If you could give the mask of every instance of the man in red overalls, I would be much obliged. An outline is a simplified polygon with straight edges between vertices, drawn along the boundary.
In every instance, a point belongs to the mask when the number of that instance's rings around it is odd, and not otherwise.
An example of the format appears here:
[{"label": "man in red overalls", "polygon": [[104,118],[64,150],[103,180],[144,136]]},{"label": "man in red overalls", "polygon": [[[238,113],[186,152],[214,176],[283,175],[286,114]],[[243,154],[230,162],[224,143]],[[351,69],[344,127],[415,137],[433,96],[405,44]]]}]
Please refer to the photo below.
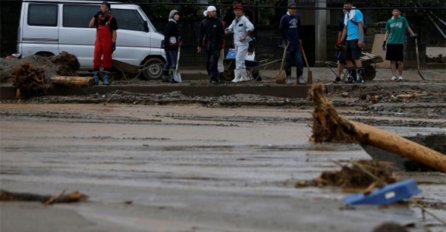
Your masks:
[{"label": "man in red overalls", "polygon": [[110,73],[112,66],[112,54],[116,47],[116,41],[117,35],[116,30],[118,29],[116,20],[111,14],[111,10],[109,2],[103,2],[100,6],[100,11],[96,13],[89,23],[89,27],[96,27],[97,30],[94,54],[93,67],[93,76],[96,86],[99,82],[99,76],[100,68],[103,67],[103,84],[107,86],[109,85]]}]

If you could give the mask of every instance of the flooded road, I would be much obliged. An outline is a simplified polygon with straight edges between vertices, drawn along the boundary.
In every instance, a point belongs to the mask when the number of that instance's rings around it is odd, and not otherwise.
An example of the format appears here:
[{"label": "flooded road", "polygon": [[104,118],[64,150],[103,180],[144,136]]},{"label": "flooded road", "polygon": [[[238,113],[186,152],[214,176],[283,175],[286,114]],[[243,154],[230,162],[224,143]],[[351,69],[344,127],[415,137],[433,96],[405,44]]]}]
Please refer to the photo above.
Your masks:
[{"label": "flooded road", "polygon": [[[77,190],[90,196],[90,201],[86,203],[46,207],[32,203],[1,203],[1,231],[146,231],[353,231],[372,231],[375,226],[387,221],[393,221],[403,224],[415,223],[411,231],[429,231],[423,227],[429,223],[431,232],[445,229],[429,217],[423,222],[420,210],[407,206],[384,208],[373,206],[346,207],[341,200],[346,194],[335,188],[294,188],[295,181],[316,178],[322,171],[340,169],[332,160],[370,159],[359,145],[343,144],[324,144],[314,145],[309,142],[311,110],[267,107],[209,108],[197,105],[176,105],[162,106],[84,104],[2,104],[0,110],[0,188],[12,191],[52,194],[65,190],[69,192]],[[417,196],[433,202],[445,202],[446,175],[438,173],[400,173],[405,177],[415,178],[423,182],[419,186],[423,192]],[[383,127],[388,130],[401,134],[414,134],[446,133],[446,129],[430,128]],[[431,209],[439,216],[446,218],[445,208]]]}]

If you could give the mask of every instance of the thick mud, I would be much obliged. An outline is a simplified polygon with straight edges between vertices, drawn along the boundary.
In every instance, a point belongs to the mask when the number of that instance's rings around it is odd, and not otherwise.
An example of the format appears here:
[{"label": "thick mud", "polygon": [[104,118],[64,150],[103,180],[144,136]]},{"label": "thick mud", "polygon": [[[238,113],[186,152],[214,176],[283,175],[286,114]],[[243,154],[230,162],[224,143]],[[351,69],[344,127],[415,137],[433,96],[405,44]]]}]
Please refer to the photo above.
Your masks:
[{"label": "thick mud", "polygon": [[[31,223],[34,231],[96,231],[332,231],[369,231],[388,220],[404,225],[412,225],[409,231],[441,231],[445,228],[430,216],[423,219],[422,211],[410,204],[382,208],[375,206],[346,207],[341,199],[348,194],[335,187],[294,188],[297,181],[317,178],[321,172],[340,169],[333,159],[340,162],[370,158],[358,144],[309,144],[311,109],[305,102],[303,107],[283,106],[244,106],[232,107],[198,103],[158,105],[154,104],[104,104],[106,97],[98,96],[98,104],[44,104],[47,100],[38,99],[39,103],[2,104],[0,108],[0,181],[2,188],[10,191],[52,194],[65,190],[69,192],[77,190],[90,196],[90,201],[82,204],[45,207],[29,203],[2,203],[2,231],[29,231]],[[446,217],[444,194],[446,188],[445,175],[437,172],[411,173],[399,171],[400,178],[415,178],[423,192],[417,196],[428,210],[442,218]],[[443,127],[412,127],[386,126],[383,122],[382,128],[403,135],[446,133]],[[369,118],[358,107],[340,108],[341,113],[353,118]],[[405,117],[373,116],[375,122],[406,121]],[[426,119],[433,125],[441,119],[416,118],[411,120],[421,122]],[[50,218],[45,225],[34,221]],[[233,96],[227,98],[242,98],[246,96]]]}]

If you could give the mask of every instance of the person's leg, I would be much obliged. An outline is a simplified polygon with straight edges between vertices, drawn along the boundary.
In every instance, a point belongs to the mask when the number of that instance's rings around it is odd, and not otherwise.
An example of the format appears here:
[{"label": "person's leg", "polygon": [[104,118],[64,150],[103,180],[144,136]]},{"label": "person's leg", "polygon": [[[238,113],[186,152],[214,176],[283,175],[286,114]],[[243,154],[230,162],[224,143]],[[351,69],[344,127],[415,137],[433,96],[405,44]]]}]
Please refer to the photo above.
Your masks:
[{"label": "person's leg", "polygon": [[403,64],[404,57],[403,56],[404,45],[402,44],[397,44],[396,48],[397,56],[398,56],[397,58],[398,72],[399,76],[398,77],[398,81],[402,81],[403,79],[403,77],[402,77],[404,65]]},{"label": "person's leg", "polygon": [[240,46],[239,45],[235,45],[234,49],[235,55],[235,64],[234,75],[234,79],[231,81],[235,83],[235,82],[239,82],[241,81],[240,78],[241,76],[239,68],[240,65],[239,64],[238,56],[240,48]]},{"label": "person's leg", "polygon": [[237,68],[240,72],[240,80],[243,81],[248,81],[249,79],[247,75],[245,60],[248,50],[248,45],[240,45],[238,51],[237,50],[236,63]]},{"label": "person's leg", "polygon": [[351,55],[356,67],[356,82],[359,83],[365,83],[364,77],[365,75],[365,71],[363,67],[362,66],[362,62],[360,58],[362,54],[362,50],[358,45],[358,40],[353,40],[351,44]]},{"label": "person's leg", "polygon": [[348,41],[346,42],[345,55],[346,63],[348,71],[348,75],[347,82],[349,83],[354,83],[352,82],[356,81],[356,73],[352,59],[352,41]]},{"label": "person's leg", "polygon": [[396,80],[397,78],[397,62],[392,60],[391,59],[390,64],[392,75],[391,80]]},{"label": "person's leg", "polygon": [[162,78],[162,82],[169,82],[170,80],[169,75],[169,71],[172,66],[172,59],[171,54],[169,50],[165,50],[166,56],[166,62],[164,66]]},{"label": "person's leg", "polygon": [[220,51],[218,50],[214,51],[209,51],[210,55],[209,62],[211,76],[211,80],[216,83],[219,83],[218,70],[218,63],[219,55]]},{"label": "person's leg", "polygon": [[99,73],[101,65],[102,47],[98,39],[97,39],[95,43],[95,46],[93,60],[93,74],[94,84],[97,85],[99,84]]},{"label": "person's leg", "polygon": [[284,67],[283,67],[285,71],[287,84],[292,84],[291,71],[292,64],[292,60],[294,52],[294,48],[293,47],[289,45],[287,48],[285,55]]},{"label": "person's leg", "polygon": [[224,82],[224,49],[220,49],[219,53],[218,64],[218,70],[220,82]]},{"label": "person's leg", "polygon": [[110,39],[109,43],[104,43],[103,46],[103,65],[104,71],[103,80],[103,84],[107,86],[110,84],[111,71],[112,67],[112,44]]},{"label": "person's leg", "polygon": [[297,84],[305,84],[305,81],[303,77],[303,65],[301,49],[299,48],[297,48],[294,53],[294,57],[296,69]]},{"label": "person's leg", "polygon": [[212,78],[211,67],[211,52],[206,50],[205,52],[206,64],[206,68],[210,84],[213,80]]}]

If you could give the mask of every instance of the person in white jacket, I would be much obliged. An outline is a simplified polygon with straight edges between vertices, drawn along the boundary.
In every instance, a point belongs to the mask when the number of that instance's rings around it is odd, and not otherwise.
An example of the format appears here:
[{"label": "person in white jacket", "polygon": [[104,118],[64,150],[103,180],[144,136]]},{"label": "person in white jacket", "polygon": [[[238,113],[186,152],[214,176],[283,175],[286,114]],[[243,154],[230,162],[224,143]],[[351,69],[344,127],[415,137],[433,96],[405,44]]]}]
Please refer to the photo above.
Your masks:
[{"label": "person in white jacket", "polygon": [[233,33],[234,43],[236,55],[236,66],[234,72],[234,78],[231,82],[240,82],[249,80],[246,69],[245,60],[248,51],[249,43],[252,39],[249,35],[254,31],[254,26],[246,16],[244,16],[243,8],[242,4],[238,3],[233,6],[235,18],[230,25],[225,31],[226,34]]}]

